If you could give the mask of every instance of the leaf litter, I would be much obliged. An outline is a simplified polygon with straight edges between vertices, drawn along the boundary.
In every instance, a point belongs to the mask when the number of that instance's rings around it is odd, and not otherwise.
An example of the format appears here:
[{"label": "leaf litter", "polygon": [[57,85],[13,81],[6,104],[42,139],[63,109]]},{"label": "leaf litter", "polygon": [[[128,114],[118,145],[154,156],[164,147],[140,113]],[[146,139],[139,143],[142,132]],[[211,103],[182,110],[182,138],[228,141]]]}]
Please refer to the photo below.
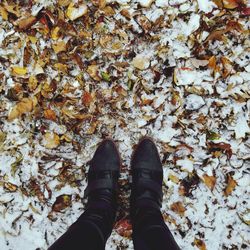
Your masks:
[{"label": "leaf litter", "polygon": [[129,160],[134,146],[143,134],[154,137],[161,154],[164,168],[164,195],[162,211],[165,220],[181,249],[248,249],[250,245],[249,239],[250,129],[250,83],[249,2],[245,0],[106,0],[74,1],[63,0],[9,1],[2,0],[0,4],[0,202],[1,249],[46,249],[80,216],[86,202],[83,198],[89,161],[101,139],[110,136],[118,142],[123,161],[119,199],[120,205],[116,224],[106,249],[133,249],[131,237],[131,226],[128,213],[129,189]]}]

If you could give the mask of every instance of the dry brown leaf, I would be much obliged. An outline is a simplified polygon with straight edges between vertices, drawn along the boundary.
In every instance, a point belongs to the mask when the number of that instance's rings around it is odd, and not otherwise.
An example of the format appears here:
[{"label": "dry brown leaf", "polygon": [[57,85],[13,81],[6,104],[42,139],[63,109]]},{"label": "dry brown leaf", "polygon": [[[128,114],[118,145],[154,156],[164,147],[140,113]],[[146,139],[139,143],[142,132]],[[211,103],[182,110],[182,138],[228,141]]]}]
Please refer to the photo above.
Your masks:
[{"label": "dry brown leaf", "polygon": [[22,18],[16,21],[16,25],[21,29],[25,30],[29,28],[37,21],[36,17],[32,16],[27,17],[23,18]]},{"label": "dry brown leaf", "polygon": [[61,195],[56,198],[56,200],[52,206],[52,211],[57,212],[62,212],[63,210],[71,205],[71,195],[69,195],[63,194],[65,195]]},{"label": "dry brown leaf", "polygon": [[208,174],[204,174],[203,176],[203,180],[205,184],[209,189],[213,190],[216,183],[216,177],[207,175]]},{"label": "dry brown leaf", "polygon": [[67,51],[66,50],[67,47],[65,42],[64,41],[60,41],[52,45],[52,47],[56,54],[57,54],[63,51]]},{"label": "dry brown leaf", "polygon": [[231,158],[232,154],[232,152],[231,145],[227,143],[222,143],[224,142],[218,143],[208,142],[208,148],[211,153],[219,151],[220,153],[220,151],[226,154],[229,160]]},{"label": "dry brown leaf", "polygon": [[206,250],[207,249],[204,241],[203,241],[199,239],[195,238],[194,243],[194,245],[200,249],[201,250]]},{"label": "dry brown leaf", "polygon": [[44,117],[49,120],[56,121],[56,112],[55,114],[54,110],[48,109],[44,111]]},{"label": "dry brown leaf", "polygon": [[9,182],[5,182],[4,184],[4,188],[8,191],[11,192],[15,192],[17,190],[18,186],[16,186],[16,185]]},{"label": "dry brown leaf", "polygon": [[94,80],[99,81],[101,80],[100,76],[98,75],[99,71],[99,69],[97,65],[90,65],[89,67],[88,65],[87,72]]},{"label": "dry brown leaf", "polygon": [[223,65],[222,77],[225,78],[229,76],[233,69],[233,66],[231,61],[226,57],[222,57],[221,60],[221,61]]},{"label": "dry brown leaf", "polygon": [[224,192],[225,195],[228,196],[230,195],[237,185],[237,183],[229,173],[227,176],[227,186]]},{"label": "dry brown leaf", "polygon": [[37,104],[37,100],[35,96],[34,98],[24,98],[17,104],[13,107],[8,116],[8,120],[11,121],[17,118],[26,113],[30,113]]},{"label": "dry brown leaf", "polygon": [[60,139],[58,135],[52,132],[46,132],[44,136],[44,144],[46,148],[51,149],[57,148],[60,144]]},{"label": "dry brown leaf", "polygon": [[8,13],[4,7],[0,6],[0,15],[2,16],[3,20],[8,20]]},{"label": "dry brown leaf", "polygon": [[185,207],[184,207],[182,202],[178,201],[178,202],[173,203],[170,207],[171,210],[180,215],[183,216],[186,210]]}]

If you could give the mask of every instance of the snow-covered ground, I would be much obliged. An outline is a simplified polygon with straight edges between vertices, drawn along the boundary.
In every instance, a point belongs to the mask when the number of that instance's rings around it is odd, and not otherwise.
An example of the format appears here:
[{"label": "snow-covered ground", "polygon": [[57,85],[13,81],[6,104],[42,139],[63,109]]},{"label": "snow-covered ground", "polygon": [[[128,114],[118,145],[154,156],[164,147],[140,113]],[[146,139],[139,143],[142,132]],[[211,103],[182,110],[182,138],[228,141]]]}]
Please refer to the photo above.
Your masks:
[{"label": "snow-covered ground", "polygon": [[105,249],[133,249],[128,212],[130,159],[133,147],[144,134],[154,138],[161,154],[164,167],[164,197],[162,211],[166,221],[181,249],[215,250],[220,249],[250,249],[250,207],[249,203],[250,173],[250,39],[249,2],[242,0],[106,0],[77,1],[61,0],[38,0],[34,1],[0,1],[0,250],[25,250],[46,249],[83,213],[85,201],[83,197],[89,161],[92,157],[98,143],[107,136],[114,138],[119,147],[123,161],[120,185],[118,221]]}]

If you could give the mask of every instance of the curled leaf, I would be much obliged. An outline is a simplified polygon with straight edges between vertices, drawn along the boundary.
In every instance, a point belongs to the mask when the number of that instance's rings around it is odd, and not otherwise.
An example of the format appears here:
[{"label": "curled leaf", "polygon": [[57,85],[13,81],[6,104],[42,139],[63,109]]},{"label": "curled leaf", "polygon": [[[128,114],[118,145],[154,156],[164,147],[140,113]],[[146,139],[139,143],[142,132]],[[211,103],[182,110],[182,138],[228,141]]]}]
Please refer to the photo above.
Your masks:
[{"label": "curled leaf", "polygon": [[18,155],[16,158],[15,163],[14,161],[11,165],[11,175],[14,176],[15,176],[15,174],[17,170],[19,165],[22,163],[23,159],[23,155],[19,152],[18,153],[17,151]]},{"label": "curled leaf", "polygon": [[237,185],[237,183],[229,173],[227,176],[227,184],[226,188],[224,192],[225,195],[228,196],[230,195]]},{"label": "curled leaf", "polygon": [[206,186],[211,190],[213,190],[216,183],[216,177],[214,176],[210,176],[206,174],[203,175],[203,180]]},{"label": "curled leaf", "polygon": [[87,5],[85,4],[81,4],[77,7],[74,6],[74,3],[70,3],[66,12],[66,16],[72,21],[73,21],[82,16],[86,14],[87,12]]},{"label": "curled leaf", "polygon": [[37,104],[37,100],[35,96],[34,98],[23,98],[18,104],[13,107],[8,116],[8,120],[11,121],[17,118],[26,113],[28,113],[32,111]]},{"label": "curled leaf", "polygon": [[201,250],[206,250],[207,249],[205,244],[204,241],[203,241],[199,239],[195,238],[194,243],[195,246]]},{"label": "curled leaf", "polygon": [[178,214],[182,216],[184,216],[184,214],[186,210],[186,208],[184,207],[182,202],[178,201],[178,202],[173,203],[170,207],[171,210]]},{"label": "curled leaf", "polygon": [[15,192],[16,191],[18,187],[16,185],[9,182],[5,182],[4,184],[4,188],[9,192]]},{"label": "curled leaf", "polygon": [[56,200],[52,206],[52,211],[57,212],[62,212],[63,210],[71,205],[71,195],[64,194],[59,196],[56,199]]},{"label": "curled leaf", "polygon": [[44,143],[46,148],[51,149],[57,148],[58,147],[60,143],[60,139],[58,135],[52,132],[47,132],[44,137],[44,139],[45,143]]}]

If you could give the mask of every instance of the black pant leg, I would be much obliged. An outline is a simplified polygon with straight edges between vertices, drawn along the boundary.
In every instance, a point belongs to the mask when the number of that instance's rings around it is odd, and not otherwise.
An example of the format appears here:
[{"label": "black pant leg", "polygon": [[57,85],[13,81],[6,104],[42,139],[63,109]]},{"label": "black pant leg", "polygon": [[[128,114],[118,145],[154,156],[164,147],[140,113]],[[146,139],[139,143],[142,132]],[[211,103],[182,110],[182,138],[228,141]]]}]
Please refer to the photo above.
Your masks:
[{"label": "black pant leg", "polygon": [[53,245],[48,248],[48,250],[104,250],[104,246],[103,241],[95,225],[85,222],[80,223],[77,221],[69,228],[67,232],[62,235]]},{"label": "black pant leg", "polygon": [[48,250],[104,250],[107,239],[111,233],[113,224],[111,219],[113,216],[113,211],[107,208],[108,209],[89,209],[84,212],[75,223],[71,225],[67,232],[60,237]]},{"label": "black pant leg", "polygon": [[165,223],[160,211],[152,209],[151,210],[145,209],[138,213],[136,221],[133,227],[134,232],[133,237],[134,246],[135,250],[180,250],[179,246],[178,246],[173,237],[170,231]]}]

